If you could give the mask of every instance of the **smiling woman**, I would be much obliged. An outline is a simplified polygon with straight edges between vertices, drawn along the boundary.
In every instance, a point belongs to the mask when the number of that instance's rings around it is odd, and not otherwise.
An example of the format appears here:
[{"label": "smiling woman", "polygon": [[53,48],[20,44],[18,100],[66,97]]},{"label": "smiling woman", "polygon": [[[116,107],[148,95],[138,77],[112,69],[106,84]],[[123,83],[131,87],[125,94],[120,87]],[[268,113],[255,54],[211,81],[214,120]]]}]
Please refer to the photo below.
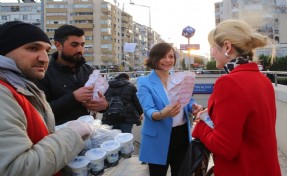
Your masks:
[{"label": "smiling woman", "polygon": [[[170,165],[173,175],[178,175],[179,170],[189,144],[190,138],[189,113],[192,113],[201,108],[193,99],[190,99],[185,107],[182,107],[181,103],[178,101],[171,103],[171,94],[167,89],[167,81],[170,77],[170,72],[176,61],[176,57],[174,48],[170,44],[162,42],[164,43],[159,43],[153,46],[149,54],[146,64],[147,67],[153,69],[148,75],[139,77],[137,79],[138,95],[140,103],[144,110],[144,114],[145,118],[142,130],[142,140],[139,159],[144,162],[149,163],[149,170],[150,176],[165,176]],[[159,151],[158,146],[163,146]]]}]

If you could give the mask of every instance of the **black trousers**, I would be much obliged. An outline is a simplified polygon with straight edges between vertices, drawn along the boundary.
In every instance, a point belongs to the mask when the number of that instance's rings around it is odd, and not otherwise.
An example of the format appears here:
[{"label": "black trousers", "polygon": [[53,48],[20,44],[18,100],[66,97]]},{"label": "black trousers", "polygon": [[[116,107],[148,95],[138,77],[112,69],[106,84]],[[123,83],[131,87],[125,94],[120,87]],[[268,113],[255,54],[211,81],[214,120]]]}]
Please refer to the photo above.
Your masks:
[{"label": "black trousers", "polygon": [[189,145],[188,128],[186,123],[182,125],[175,127],[172,128],[172,129],[169,148],[167,161],[166,165],[162,165],[154,164],[149,163],[149,170],[150,176],[166,176],[169,165],[171,168],[171,175],[174,176],[178,176],[179,171],[185,156],[187,150]]}]

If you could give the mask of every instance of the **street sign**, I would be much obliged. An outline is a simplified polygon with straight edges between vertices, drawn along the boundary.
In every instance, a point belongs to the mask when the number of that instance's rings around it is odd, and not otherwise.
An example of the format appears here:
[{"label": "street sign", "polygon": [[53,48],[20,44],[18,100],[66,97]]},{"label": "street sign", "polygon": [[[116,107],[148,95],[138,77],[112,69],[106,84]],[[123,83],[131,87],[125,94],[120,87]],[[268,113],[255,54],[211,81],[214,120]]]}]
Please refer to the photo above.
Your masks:
[{"label": "street sign", "polygon": [[200,44],[180,44],[180,50],[199,50],[200,48]]},{"label": "street sign", "polygon": [[189,26],[188,26],[184,28],[182,32],[182,36],[186,37],[187,38],[191,38],[194,34],[195,33],[195,29]]},{"label": "street sign", "polygon": [[213,92],[213,88],[214,84],[195,84],[194,87],[193,93],[196,94],[211,94]]}]

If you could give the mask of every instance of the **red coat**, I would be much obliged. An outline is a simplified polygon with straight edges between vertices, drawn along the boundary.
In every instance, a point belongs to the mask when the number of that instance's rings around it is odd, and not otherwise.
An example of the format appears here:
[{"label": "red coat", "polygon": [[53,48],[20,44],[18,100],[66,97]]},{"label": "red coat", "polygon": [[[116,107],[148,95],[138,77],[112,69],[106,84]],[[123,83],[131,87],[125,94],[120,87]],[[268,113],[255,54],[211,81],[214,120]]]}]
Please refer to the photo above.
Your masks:
[{"label": "red coat", "polygon": [[199,138],[213,154],[215,167],[214,168],[215,176],[281,176],[277,153],[277,144],[275,131],[276,115],[275,96],[273,86],[267,77],[259,72],[257,64],[253,63],[239,65],[228,74],[218,78],[214,86],[214,90],[208,102],[208,111],[211,118],[215,125],[214,129],[209,128],[202,120],[195,127],[192,134],[194,138]]}]

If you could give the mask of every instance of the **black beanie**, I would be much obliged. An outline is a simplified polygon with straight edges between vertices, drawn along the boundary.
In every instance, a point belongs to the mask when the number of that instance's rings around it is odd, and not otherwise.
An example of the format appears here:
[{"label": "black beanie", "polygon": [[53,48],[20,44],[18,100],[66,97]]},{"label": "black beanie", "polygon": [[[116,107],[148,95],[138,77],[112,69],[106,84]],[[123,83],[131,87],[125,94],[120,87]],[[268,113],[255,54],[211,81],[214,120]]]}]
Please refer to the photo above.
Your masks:
[{"label": "black beanie", "polygon": [[19,21],[10,21],[0,25],[0,55],[4,56],[11,51],[26,44],[37,41],[42,41],[51,44],[49,39],[47,35],[39,28],[38,27],[28,23],[26,23]]}]

